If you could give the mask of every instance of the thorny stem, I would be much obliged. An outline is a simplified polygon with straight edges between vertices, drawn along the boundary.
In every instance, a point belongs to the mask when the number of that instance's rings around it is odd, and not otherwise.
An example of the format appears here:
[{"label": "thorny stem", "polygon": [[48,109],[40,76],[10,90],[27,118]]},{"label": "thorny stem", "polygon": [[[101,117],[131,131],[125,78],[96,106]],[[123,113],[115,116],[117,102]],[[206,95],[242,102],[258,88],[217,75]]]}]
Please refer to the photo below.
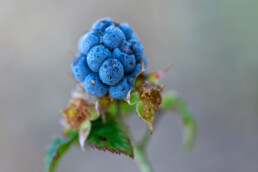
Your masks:
[{"label": "thorny stem", "polygon": [[[140,146],[136,142],[134,138],[130,132],[128,132],[129,136],[131,140],[132,145],[134,149],[134,159],[137,163],[141,171],[142,172],[154,172],[154,171],[150,163],[147,158],[145,150],[142,150]],[[119,103],[118,101],[115,102],[117,115],[118,116],[121,118],[120,112],[120,108]],[[148,138],[147,140],[149,140]],[[146,143],[147,145],[147,142]]]}]

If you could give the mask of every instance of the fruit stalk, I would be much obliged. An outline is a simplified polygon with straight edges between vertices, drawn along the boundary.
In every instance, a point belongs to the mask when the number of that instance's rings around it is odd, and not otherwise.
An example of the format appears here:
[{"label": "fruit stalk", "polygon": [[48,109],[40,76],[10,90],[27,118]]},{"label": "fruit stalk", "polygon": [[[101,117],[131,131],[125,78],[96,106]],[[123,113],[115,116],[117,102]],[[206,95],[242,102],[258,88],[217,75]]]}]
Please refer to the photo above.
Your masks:
[{"label": "fruit stalk", "polygon": [[134,150],[134,159],[137,163],[141,171],[142,172],[154,172],[154,170],[153,170],[151,165],[147,158],[146,153],[142,150],[140,149],[138,145],[137,145],[133,139],[131,139]]},{"label": "fruit stalk", "polygon": [[[131,142],[134,149],[134,159],[137,163],[139,168],[141,171],[142,172],[154,172],[154,171],[147,157],[146,153],[144,149],[141,149],[141,146],[138,144],[136,142],[130,131],[128,131]],[[117,116],[120,118],[122,118],[120,113],[120,107],[119,102],[117,99],[116,102],[115,101]],[[124,122],[123,119],[120,120]],[[146,142],[145,142],[146,144],[148,143]]]}]

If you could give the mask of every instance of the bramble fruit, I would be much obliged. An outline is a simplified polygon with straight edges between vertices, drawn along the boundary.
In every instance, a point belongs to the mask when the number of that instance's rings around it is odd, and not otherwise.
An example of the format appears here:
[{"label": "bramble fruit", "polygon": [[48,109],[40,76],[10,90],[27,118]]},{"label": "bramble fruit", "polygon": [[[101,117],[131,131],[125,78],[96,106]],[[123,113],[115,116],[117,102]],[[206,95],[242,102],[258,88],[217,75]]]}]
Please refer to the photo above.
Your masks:
[{"label": "bramble fruit", "polygon": [[[77,81],[83,83],[85,91],[91,95],[97,97],[105,96],[108,92],[110,96],[116,99],[121,99],[125,98],[128,92],[133,86],[133,81],[135,77],[142,69],[141,61],[143,61],[146,68],[147,63],[147,59],[144,53],[143,46],[140,42],[138,36],[133,31],[132,27],[127,23],[116,23],[110,18],[103,18],[98,20],[92,25],[91,30],[84,34],[80,39],[78,44],[79,54],[75,58],[72,63],[71,69],[74,77]],[[146,69],[145,74],[146,76]]]}]

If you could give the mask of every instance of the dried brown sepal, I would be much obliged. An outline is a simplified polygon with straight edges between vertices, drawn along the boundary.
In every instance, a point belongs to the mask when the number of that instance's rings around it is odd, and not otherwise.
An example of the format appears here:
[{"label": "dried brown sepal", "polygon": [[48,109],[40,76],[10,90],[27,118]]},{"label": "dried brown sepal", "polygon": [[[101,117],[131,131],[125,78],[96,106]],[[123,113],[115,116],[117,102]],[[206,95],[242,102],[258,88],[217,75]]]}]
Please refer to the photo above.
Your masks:
[{"label": "dried brown sepal", "polygon": [[90,118],[91,116],[91,114],[89,112],[90,107],[95,105],[87,103],[83,98],[76,97],[78,98],[74,98],[70,99],[69,104],[67,107],[59,111],[64,115],[65,121],[69,126],[72,129],[78,129],[83,121],[87,118]]},{"label": "dried brown sepal", "polygon": [[161,93],[163,90],[165,86],[166,85],[159,85],[149,81],[145,80],[143,80],[138,88],[137,86],[136,89],[139,93],[141,101],[145,102],[147,105],[146,110],[147,112],[151,110],[149,109],[153,109],[156,112],[158,108],[161,103],[162,100]]},{"label": "dried brown sepal", "polygon": [[147,80],[141,80],[140,85],[135,88],[139,93],[140,101],[141,101],[139,105],[138,110],[140,114],[138,114],[147,124],[150,130],[151,133],[152,131],[152,124],[154,116],[158,109],[162,101],[161,93],[163,90],[165,86],[156,84]]}]

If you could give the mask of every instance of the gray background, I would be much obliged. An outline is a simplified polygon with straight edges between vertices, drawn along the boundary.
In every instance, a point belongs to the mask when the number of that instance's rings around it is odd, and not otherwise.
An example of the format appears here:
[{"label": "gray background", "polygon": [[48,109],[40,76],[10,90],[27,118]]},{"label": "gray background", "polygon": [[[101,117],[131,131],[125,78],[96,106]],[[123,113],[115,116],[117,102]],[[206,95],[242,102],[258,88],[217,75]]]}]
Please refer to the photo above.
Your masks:
[{"label": "gray background", "polygon": [[[175,90],[186,98],[190,109],[196,117],[199,124],[199,135],[196,146],[191,153],[186,153],[181,149],[182,137],[179,124],[176,115],[169,114],[162,119],[159,127],[155,129],[151,142],[148,148],[149,156],[154,168],[158,172],[233,172],[254,172],[258,170],[258,59],[258,0],[173,0],[169,1],[133,0],[101,0],[82,1],[54,0],[0,0],[0,172],[40,172],[43,166],[43,159],[46,146],[54,136],[60,135],[62,130],[59,121],[62,117],[57,111],[66,105],[70,97],[70,91],[75,85],[72,79],[67,75],[73,55],[77,50],[77,41],[80,36],[97,18],[109,16],[120,22],[125,21],[129,22],[140,36],[145,47],[145,51],[149,58],[149,71],[160,69],[171,63],[175,65],[161,82],[167,84],[167,90]],[[103,171],[126,172],[138,171],[136,164],[129,157],[115,155],[94,150],[83,152],[78,148],[72,148],[66,155],[58,168],[57,172],[99,172]],[[128,120],[132,129],[139,138],[144,124],[135,116]]]}]

